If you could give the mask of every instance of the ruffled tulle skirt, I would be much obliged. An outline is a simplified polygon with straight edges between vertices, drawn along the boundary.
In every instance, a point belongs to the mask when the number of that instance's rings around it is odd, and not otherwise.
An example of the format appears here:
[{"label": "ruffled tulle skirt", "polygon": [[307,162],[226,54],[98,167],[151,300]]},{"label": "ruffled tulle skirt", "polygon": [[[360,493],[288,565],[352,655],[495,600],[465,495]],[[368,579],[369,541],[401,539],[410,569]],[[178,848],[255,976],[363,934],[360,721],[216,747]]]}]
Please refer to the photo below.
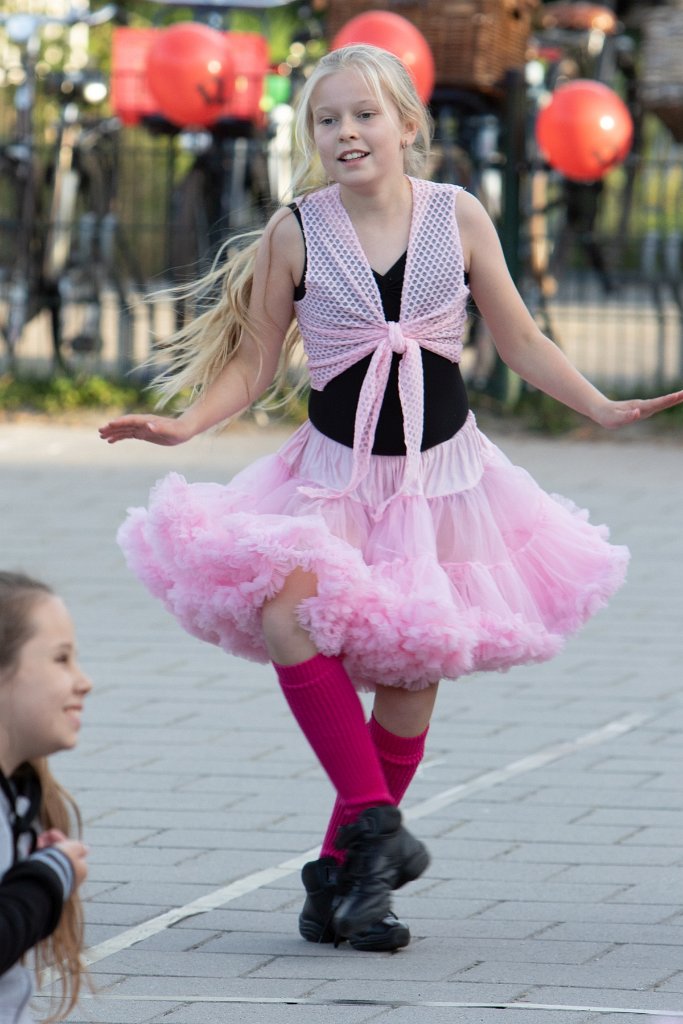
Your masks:
[{"label": "ruffled tulle skirt", "polygon": [[351,476],[352,452],[304,423],[277,453],[258,460],[227,483],[189,483],[172,473],[154,487],[148,508],[131,509],[118,537],[131,569],[191,634],[243,657],[266,662],[260,611],[296,567],[317,575],[317,594],[300,603],[298,617],[322,654],[341,655],[357,688],[371,689],[378,683],[418,689],[440,679],[549,659],[561,649],[564,640],[604,604],[624,580],[629,550],[609,544],[607,527],[590,525],[587,514],[567,500],[544,492],[524,470],[515,466],[478,430],[473,415],[454,438],[421,454],[421,493],[395,499],[378,518],[375,512],[401,485],[403,456],[373,456],[367,476],[349,496],[310,497],[307,487],[341,492]]}]

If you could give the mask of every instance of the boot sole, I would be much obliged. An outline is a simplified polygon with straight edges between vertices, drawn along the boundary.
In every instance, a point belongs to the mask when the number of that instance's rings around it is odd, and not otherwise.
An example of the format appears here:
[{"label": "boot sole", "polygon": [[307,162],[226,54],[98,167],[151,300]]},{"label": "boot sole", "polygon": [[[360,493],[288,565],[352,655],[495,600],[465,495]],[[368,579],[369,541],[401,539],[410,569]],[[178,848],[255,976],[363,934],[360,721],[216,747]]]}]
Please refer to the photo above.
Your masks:
[{"label": "boot sole", "polygon": [[[367,952],[390,952],[408,945],[411,939],[410,932],[407,926],[398,923],[383,935],[373,935],[370,931],[366,934],[353,934],[348,936],[346,940],[355,950]],[[306,941],[317,944],[330,944],[335,941],[335,934],[330,928],[321,929],[319,924],[310,920],[299,918],[299,933]],[[341,935],[337,941],[345,941]]]},{"label": "boot sole", "polygon": [[351,935],[346,939],[355,950],[367,952],[392,952],[398,949],[406,947],[410,942],[411,936],[408,927],[398,923],[385,937],[368,935]]}]

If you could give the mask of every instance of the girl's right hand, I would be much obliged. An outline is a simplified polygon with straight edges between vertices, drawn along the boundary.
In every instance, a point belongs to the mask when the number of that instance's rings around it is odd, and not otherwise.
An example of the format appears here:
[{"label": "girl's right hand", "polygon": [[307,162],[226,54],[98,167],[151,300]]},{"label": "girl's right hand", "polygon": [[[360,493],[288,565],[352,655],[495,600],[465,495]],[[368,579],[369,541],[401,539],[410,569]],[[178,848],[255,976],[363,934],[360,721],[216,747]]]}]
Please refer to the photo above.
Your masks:
[{"label": "girl's right hand", "polygon": [[82,884],[86,878],[88,873],[88,867],[86,859],[88,852],[88,847],[79,840],[71,839],[66,839],[54,844],[54,848],[62,851],[70,860],[74,873],[74,890]]},{"label": "girl's right hand", "polygon": [[131,414],[123,416],[111,421],[99,429],[100,437],[110,444],[126,439],[138,439],[165,446],[174,446],[189,440],[192,434],[182,417],[178,418],[154,415]]}]

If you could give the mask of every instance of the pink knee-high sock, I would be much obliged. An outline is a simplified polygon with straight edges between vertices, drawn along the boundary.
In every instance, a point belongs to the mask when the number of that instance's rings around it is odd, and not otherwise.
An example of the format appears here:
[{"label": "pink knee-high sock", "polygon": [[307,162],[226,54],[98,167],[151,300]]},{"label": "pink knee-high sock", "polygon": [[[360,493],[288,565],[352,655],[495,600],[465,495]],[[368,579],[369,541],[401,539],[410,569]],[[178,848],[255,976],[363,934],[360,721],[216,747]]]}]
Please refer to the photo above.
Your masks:
[{"label": "pink knee-high sock", "polygon": [[[428,728],[416,737],[400,737],[388,731],[372,716],[367,726],[369,734],[377,751],[388,788],[394,803],[398,805],[403,797],[424,755],[425,744]],[[335,847],[334,840],[339,827],[354,820],[355,815],[347,808],[341,798],[337,797],[322,845],[320,856],[332,856],[341,862],[344,856]]]},{"label": "pink knee-high sock", "polygon": [[319,654],[308,661],[291,666],[274,665],[285,697],[297,721],[353,820],[366,808],[393,803],[376,750],[366,726],[363,706],[339,658],[330,658]]}]

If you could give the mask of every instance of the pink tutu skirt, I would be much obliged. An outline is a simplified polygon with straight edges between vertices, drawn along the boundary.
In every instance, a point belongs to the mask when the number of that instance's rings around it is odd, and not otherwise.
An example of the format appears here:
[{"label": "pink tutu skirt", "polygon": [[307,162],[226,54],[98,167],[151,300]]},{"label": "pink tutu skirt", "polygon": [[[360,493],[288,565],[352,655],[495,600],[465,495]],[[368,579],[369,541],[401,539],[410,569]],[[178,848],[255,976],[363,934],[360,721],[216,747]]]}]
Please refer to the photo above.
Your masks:
[{"label": "pink tutu skirt", "polygon": [[603,606],[624,580],[629,554],[625,547],[609,545],[607,527],[590,525],[587,515],[567,500],[544,492],[523,469],[515,466],[478,430],[473,415],[453,439],[421,453],[421,493],[395,499],[378,518],[374,512],[401,484],[403,456],[373,456],[366,478],[347,496],[307,497],[306,488],[342,491],[351,475],[353,451],[323,436],[306,422],[277,453],[258,460],[226,484],[188,483],[178,474],[167,475],[152,490],[149,508],[131,509],[117,537],[131,569],[192,635],[246,658],[267,662],[261,627],[261,609],[297,567],[317,575],[317,595],[301,602],[297,613],[320,653],[342,656],[357,689],[372,690],[377,683],[418,689],[442,679],[548,659],[560,650],[566,637]]}]

